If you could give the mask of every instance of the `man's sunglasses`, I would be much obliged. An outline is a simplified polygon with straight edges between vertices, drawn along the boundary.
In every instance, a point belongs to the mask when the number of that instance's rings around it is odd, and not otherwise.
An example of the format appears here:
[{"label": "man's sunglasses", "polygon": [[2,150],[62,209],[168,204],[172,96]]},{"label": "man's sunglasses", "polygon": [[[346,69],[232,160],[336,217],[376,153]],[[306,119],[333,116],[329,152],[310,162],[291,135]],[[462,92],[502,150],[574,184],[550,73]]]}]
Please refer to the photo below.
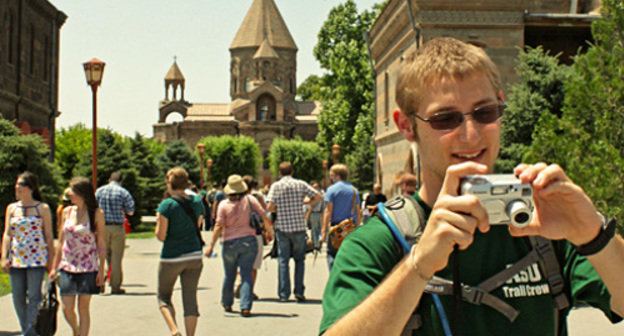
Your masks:
[{"label": "man's sunglasses", "polygon": [[438,130],[451,130],[460,126],[464,121],[466,115],[471,115],[472,119],[481,124],[488,124],[494,122],[500,118],[503,114],[506,104],[501,103],[484,106],[477,108],[470,112],[464,113],[458,111],[440,112],[433,115],[427,119],[423,118],[416,114],[413,114],[422,121],[428,122],[433,129]]}]

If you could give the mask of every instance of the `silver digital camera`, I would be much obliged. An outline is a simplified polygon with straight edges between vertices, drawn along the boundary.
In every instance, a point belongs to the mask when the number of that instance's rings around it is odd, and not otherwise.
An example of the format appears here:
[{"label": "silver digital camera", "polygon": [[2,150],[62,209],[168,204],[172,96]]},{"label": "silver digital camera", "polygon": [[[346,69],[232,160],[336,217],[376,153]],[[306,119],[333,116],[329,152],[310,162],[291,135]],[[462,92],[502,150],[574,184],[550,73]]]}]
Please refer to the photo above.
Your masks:
[{"label": "silver digital camera", "polygon": [[531,185],[527,183],[523,183],[512,174],[503,174],[499,175],[493,174],[491,175],[470,175],[461,179],[460,184],[460,195],[471,194],[476,195],[487,212],[489,217],[489,221],[491,225],[510,224],[520,228],[527,226],[531,221],[533,212],[532,189]]}]

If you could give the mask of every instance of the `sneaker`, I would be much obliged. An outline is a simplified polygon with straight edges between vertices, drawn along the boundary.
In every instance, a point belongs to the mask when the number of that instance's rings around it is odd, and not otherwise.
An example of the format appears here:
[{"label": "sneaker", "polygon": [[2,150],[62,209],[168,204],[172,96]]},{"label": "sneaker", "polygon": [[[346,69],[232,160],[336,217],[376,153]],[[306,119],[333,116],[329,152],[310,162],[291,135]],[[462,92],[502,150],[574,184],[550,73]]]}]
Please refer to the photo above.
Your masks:
[{"label": "sneaker", "polygon": [[288,302],[288,298],[284,298],[280,297],[279,300],[279,302],[283,303]]},{"label": "sneaker", "polygon": [[297,302],[301,303],[306,301],[306,299],[304,295],[300,294],[295,294],[295,298]]},{"label": "sneaker", "polygon": [[242,309],[240,314],[241,314],[242,317],[250,317],[251,315],[250,310],[248,309]]},{"label": "sneaker", "polygon": [[232,312],[232,307],[230,306],[224,306],[225,313],[226,312]]}]

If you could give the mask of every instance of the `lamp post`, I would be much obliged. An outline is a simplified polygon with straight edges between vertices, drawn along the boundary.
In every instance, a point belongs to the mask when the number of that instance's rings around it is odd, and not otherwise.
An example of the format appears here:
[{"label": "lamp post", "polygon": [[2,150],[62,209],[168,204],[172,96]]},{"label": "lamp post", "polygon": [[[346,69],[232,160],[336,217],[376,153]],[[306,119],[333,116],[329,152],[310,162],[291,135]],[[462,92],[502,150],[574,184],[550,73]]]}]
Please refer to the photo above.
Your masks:
[{"label": "lamp post", "polygon": [[96,58],[95,58],[83,63],[87,84],[92,88],[92,109],[93,113],[92,122],[92,183],[95,190],[97,187],[97,90],[101,83],[104,69],[106,63]]},{"label": "lamp post", "polygon": [[199,143],[197,146],[198,151],[200,155],[200,189],[203,189],[204,187],[204,176],[203,172],[204,162],[203,158],[205,150],[205,146],[203,143]]},{"label": "lamp post", "polygon": [[213,160],[210,158],[209,157],[206,161],[208,178],[207,181],[208,179],[209,188],[211,188],[211,169],[213,164]]},{"label": "lamp post", "polygon": [[337,144],[334,144],[332,147],[333,160],[334,160],[333,164],[337,164],[338,162],[338,157],[340,152],[341,146]]},{"label": "lamp post", "polygon": [[324,175],[323,182],[323,188],[326,189],[328,184],[327,180],[327,176],[328,162],[327,160],[323,160],[322,162],[323,172],[323,177]]}]

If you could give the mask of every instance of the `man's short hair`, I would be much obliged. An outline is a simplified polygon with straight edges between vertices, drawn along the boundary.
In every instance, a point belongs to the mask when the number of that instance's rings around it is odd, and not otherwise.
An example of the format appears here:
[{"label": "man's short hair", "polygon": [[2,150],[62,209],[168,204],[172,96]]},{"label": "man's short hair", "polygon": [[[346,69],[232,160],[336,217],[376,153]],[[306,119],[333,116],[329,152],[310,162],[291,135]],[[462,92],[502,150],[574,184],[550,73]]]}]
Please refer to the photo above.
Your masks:
[{"label": "man's short hair", "polygon": [[189,186],[188,175],[187,171],[183,167],[174,167],[168,170],[166,176],[167,180],[170,184],[173,190],[184,190]]},{"label": "man's short hair", "polygon": [[293,171],[293,168],[291,163],[287,161],[283,161],[285,162],[280,163],[279,168],[279,172],[281,176],[284,176],[291,175]]},{"label": "man's short hair", "polygon": [[110,176],[109,181],[113,181],[119,183],[123,182],[122,181],[122,174],[118,171],[113,171]]},{"label": "man's short hair", "polygon": [[410,173],[406,173],[401,176],[401,185],[404,185],[416,187],[418,186],[418,180],[416,176],[416,175]]},{"label": "man's short hair", "polygon": [[330,169],[330,173],[336,175],[338,175],[342,181],[347,181],[349,173],[347,166],[343,164],[334,164]]},{"label": "man's short hair", "polygon": [[500,75],[496,66],[482,48],[450,37],[442,37],[430,40],[419,49],[409,56],[405,63],[401,66],[396,85],[395,95],[397,104],[404,114],[414,123],[414,116],[418,111],[426,87],[444,78],[455,78],[462,79],[477,73],[482,73],[486,75],[496,94],[501,91]]}]

